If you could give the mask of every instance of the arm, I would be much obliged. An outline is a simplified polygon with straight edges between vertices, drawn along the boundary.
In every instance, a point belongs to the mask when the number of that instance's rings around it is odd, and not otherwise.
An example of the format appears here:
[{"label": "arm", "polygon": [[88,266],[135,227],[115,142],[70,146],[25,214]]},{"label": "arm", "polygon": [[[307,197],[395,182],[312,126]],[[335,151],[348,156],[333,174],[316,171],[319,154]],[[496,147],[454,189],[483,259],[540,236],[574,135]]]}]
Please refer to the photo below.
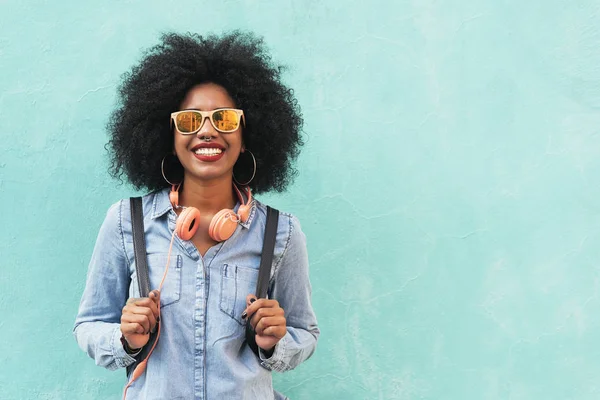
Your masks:
[{"label": "arm", "polygon": [[319,333],[317,322],[311,303],[311,286],[309,278],[309,270],[305,236],[296,217],[289,217],[289,239],[281,259],[275,267],[274,284],[271,298],[276,299],[285,312],[287,334],[276,344],[271,354],[267,354],[263,349],[259,350],[262,365],[267,369],[282,372],[293,369],[306,360],[314,353]]},{"label": "arm", "polygon": [[99,365],[111,370],[128,366],[136,360],[125,352],[121,340],[120,321],[123,307],[127,299],[130,281],[129,268],[129,263],[125,253],[123,237],[121,226],[123,206],[123,202],[119,202],[110,208],[100,229],[91,260],[89,264],[86,284],[80,304],[73,332],[78,345]]}]

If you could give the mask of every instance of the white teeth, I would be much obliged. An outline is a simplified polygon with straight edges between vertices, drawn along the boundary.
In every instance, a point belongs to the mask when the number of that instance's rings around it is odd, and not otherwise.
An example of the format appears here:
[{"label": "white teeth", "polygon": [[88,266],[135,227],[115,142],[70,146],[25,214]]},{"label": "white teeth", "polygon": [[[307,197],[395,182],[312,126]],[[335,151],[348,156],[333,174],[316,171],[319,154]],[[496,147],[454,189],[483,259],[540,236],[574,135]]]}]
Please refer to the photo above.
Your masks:
[{"label": "white teeth", "polygon": [[217,155],[222,153],[222,150],[218,148],[199,148],[194,151],[196,155]]}]

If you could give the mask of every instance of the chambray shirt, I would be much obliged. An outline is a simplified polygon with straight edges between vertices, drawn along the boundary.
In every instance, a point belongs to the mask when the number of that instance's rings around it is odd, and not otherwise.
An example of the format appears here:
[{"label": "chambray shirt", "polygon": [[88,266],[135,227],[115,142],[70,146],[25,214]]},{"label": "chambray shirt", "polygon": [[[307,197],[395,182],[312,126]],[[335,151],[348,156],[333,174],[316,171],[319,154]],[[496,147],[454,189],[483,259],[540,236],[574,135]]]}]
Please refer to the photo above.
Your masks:
[{"label": "chambray shirt", "polygon": [[[266,206],[255,200],[247,222],[239,224],[231,238],[210,248],[203,257],[191,242],[175,238],[168,272],[161,293],[161,336],[143,375],[134,382],[127,392],[127,399],[192,399],[203,400],[240,399],[265,400],[286,398],[273,389],[271,371],[281,372],[293,369],[311,356],[315,349],[319,331],[312,307],[305,237],[296,218],[288,213],[280,213],[268,297],[278,300],[285,313],[288,332],[277,344],[269,359],[261,352],[257,358],[245,341],[245,321],[240,317],[246,307],[246,296],[255,292],[262,249],[266,218]],[[120,341],[120,319],[127,297],[140,297],[135,266],[129,200],[122,200],[110,207],[100,231],[89,266],[86,285],[75,322],[74,335],[79,346],[99,365],[112,370],[132,364],[135,359],[126,353]],[[164,273],[169,245],[177,217],[171,206],[166,189],[143,196],[145,233],[151,290],[157,289]]]}]

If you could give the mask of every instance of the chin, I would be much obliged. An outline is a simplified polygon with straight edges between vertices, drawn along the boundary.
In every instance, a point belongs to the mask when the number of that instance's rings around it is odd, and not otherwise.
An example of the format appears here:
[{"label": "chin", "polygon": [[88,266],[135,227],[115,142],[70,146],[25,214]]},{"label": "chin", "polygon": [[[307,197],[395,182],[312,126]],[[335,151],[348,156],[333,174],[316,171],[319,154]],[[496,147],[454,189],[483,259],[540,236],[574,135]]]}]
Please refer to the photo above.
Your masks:
[{"label": "chin", "polygon": [[205,170],[199,171],[191,171],[186,173],[186,177],[190,176],[189,177],[195,180],[205,181],[209,181],[229,179],[233,174],[229,171],[225,172],[225,171],[214,171]]}]

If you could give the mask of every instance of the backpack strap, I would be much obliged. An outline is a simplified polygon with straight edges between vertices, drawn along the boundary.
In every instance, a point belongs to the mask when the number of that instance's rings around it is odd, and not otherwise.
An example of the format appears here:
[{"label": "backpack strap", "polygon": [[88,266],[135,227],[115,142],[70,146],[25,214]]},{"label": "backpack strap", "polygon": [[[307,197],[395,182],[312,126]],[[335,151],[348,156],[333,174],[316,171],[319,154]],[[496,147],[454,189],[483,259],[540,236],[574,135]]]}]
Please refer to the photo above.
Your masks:
[{"label": "backpack strap", "polygon": [[143,215],[143,209],[142,200],[139,196],[134,198],[130,198],[130,202],[132,226],[135,263],[139,288],[141,297],[147,297],[150,291],[149,286],[149,274],[147,265],[146,248]]},{"label": "backpack strap", "polygon": [[[271,207],[267,206],[267,217],[260,265],[256,291],[256,298],[266,298],[267,296],[268,288],[274,253],[277,229],[278,225],[279,211]],[[255,335],[256,333],[248,321],[246,324],[246,341],[254,353],[259,357],[259,350],[255,340]]]},{"label": "backpack strap", "polygon": [[[141,197],[132,197],[130,200],[134,253],[139,292],[141,297],[148,297],[150,292],[149,281],[149,274],[147,262],[146,248],[143,218],[143,206]],[[127,377],[131,373],[140,362],[145,359],[148,353],[156,339],[158,330],[151,334],[148,342],[135,357],[136,362],[127,367]]]}]

